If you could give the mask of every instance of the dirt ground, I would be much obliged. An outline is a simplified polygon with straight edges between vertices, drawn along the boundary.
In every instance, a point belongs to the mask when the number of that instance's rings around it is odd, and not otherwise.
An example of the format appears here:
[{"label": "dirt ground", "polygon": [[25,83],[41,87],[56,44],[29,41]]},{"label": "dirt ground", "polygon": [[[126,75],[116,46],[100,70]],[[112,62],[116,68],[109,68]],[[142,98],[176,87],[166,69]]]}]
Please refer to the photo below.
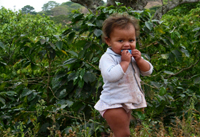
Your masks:
[{"label": "dirt ground", "polygon": [[148,3],[145,8],[148,9],[154,6],[161,5],[161,3],[162,5],[161,0],[154,0],[156,1],[152,1],[148,2]]}]

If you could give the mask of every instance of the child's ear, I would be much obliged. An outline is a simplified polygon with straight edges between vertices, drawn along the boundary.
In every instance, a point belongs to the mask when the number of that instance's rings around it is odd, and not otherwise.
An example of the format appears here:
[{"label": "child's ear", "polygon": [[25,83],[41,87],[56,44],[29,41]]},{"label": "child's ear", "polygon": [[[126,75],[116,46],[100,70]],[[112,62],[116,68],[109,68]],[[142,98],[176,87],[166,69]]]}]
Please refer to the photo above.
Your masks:
[{"label": "child's ear", "polygon": [[110,42],[110,38],[106,37],[105,40],[106,44],[109,46],[111,46]]}]

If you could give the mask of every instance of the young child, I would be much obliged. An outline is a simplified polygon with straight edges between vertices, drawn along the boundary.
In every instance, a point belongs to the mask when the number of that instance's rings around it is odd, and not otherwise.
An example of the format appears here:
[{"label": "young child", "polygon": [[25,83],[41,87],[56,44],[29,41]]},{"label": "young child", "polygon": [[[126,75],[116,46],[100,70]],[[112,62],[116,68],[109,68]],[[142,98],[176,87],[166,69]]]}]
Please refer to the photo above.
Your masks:
[{"label": "young child", "polygon": [[101,93],[100,100],[96,103],[95,107],[105,119],[113,132],[115,137],[130,137],[130,132],[129,127],[131,115],[131,109],[143,108],[147,106],[143,91],[141,90],[140,79],[140,74],[144,76],[152,74],[153,68],[152,64],[141,57],[141,52],[136,49],[136,39],[139,35],[139,25],[137,19],[133,18],[133,17],[126,14],[116,14],[112,15],[104,21],[102,30],[103,32],[103,39],[109,47],[105,53],[102,56],[100,60],[99,67],[104,81],[103,90]]}]

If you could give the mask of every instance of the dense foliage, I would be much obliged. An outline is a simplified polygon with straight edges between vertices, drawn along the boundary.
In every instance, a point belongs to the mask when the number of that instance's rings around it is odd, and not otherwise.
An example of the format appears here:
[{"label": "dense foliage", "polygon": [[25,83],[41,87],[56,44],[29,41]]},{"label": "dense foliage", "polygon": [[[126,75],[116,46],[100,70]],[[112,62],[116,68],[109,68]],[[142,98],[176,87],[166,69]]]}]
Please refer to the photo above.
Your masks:
[{"label": "dense foliage", "polygon": [[73,13],[70,24],[66,25],[65,29],[61,31],[61,27],[56,25],[47,17],[29,15],[25,15],[20,12],[13,12],[4,8],[0,9],[0,46],[0,135],[9,136],[63,136],[77,130],[76,136],[100,136],[101,132],[108,132],[108,128],[99,114],[93,107],[99,97],[102,87],[103,82],[98,67],[98,62],[101,56],[105,51],[108,46],[101,41],[101,29],[103,20],[109,15],[116,12],[126,12],[134,16],[140,20],[141,33],[137,43],[137,47],[142,53],[143,57],[150,61],[154,66],[154,71],[152,75],[147,77],[142,77],[142,86],[145,92],[148,104],[144,114],[139,111],[135,111],[134,116],[149,123],[153,126],[157,126],[156,121],[162,120],[166,127],[170,127],[170,123],[174,123],[176,117],[182,118],[183,114],[188,114],[188,110],[192,110],[194,116],[199,118],[199,114],[195,112],[200,111],[199,105],[200,95],[200,65],[199,61],[200,51],[199,43],[200,33],[200,5],[193,9],[185,16],[175,16],[170,13],[164,16],[162,21],[152,20],[152,16],[148,10],[142,11],[134,11],[130,8],[109,6],[111,7],[98,7],[98,12],[95,14],[89,13],[86,15],[77,11]]}]

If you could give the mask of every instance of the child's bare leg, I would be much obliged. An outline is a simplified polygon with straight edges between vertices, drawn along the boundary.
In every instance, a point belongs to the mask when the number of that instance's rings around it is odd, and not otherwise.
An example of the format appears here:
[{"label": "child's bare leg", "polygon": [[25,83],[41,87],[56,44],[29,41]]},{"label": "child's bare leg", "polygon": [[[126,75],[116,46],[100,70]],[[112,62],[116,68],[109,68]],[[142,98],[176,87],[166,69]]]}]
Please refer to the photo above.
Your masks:
[{"label": "child's bare leg", "polygon": [[105,118],[107,122],[114,134],[114,137],[129,137],[130,135],[130,131],[129,127],[131,115],[131,112],[127,113],[123,108],[117,108],[113,109],[109,109],[105,111],[107,112],[104,113],[104,118]]}]

